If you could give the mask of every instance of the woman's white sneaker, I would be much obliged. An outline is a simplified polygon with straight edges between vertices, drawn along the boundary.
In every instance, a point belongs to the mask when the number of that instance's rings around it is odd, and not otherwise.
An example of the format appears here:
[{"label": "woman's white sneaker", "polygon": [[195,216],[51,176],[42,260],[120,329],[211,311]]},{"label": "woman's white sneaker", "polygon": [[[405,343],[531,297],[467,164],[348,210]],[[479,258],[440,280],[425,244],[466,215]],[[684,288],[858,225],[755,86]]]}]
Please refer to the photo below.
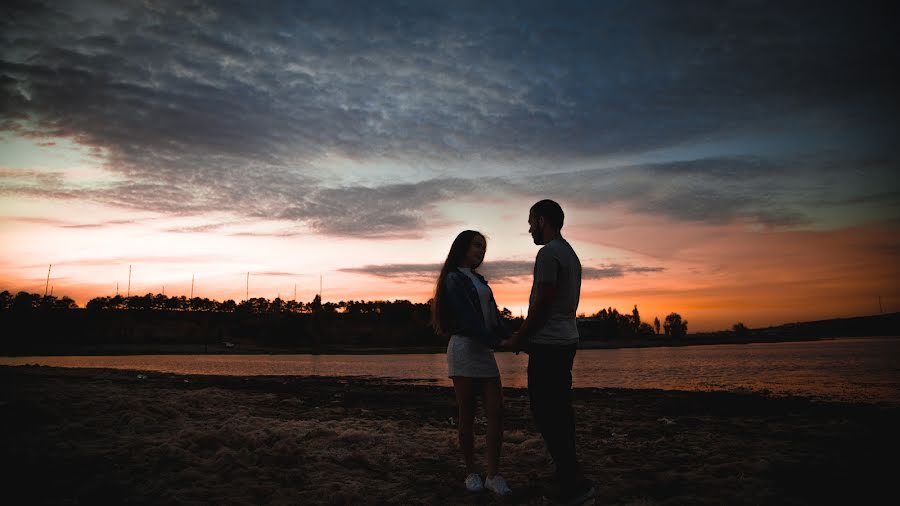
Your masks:
[{"label": "woman's white sneaker", "polygon": [[471,492],[480,492],[484,490],[484,483],[480,475],[476,473],[471,473],[466,477],[465,482],[466,489]]},{"label": "woman's white sneaker", "polygon": [[504,478],[498,474],[493,477],[494,478],[488,477],[486,480],[484,486],[489,490],[500,496],[510,495],[512,492]]}]

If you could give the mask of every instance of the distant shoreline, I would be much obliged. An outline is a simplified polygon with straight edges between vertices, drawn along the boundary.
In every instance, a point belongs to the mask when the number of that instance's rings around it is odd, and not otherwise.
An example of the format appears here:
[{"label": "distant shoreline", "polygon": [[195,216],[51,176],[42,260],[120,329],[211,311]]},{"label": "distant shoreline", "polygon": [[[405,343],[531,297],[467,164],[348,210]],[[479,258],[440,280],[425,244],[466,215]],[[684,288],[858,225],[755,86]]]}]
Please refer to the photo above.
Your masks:
[{"label": "distant shoreline", "polygon": [[[238,342],[232,347],[227,347],[221,343],[210,345],[184,344],[128,344],[58,345],[36,347],[13,352],[3,351],[0,356],[9,357],[48,356],[185,355],[368,355],[443,354],[447,349],[443,346],[369,347],[347,346],[320,346],[317,350],[310,347],[285,347],[263,346],[250,343],[243,344]],[[579,344],[579,349],[617,349],[696,346],[715,345],[823,341],[838,339],[895,338],[900,339],[898,335],[880,336],[781,337],[758,338],[760,337],[707,339],[690,337],[678,341],[657,339],[605,340],[582,340]]]},{"label": "distant shoreline", "polygon": [[[0,327],[11,330],[0,342],[0,356],[142,355],[193,354],[348,354],[361,355],[384,354],[428,354],[445,353],[447,339],[436,335],[428,325],[428,316],[418,309],[412,313],[348,315],[334,314],[256,314],[177,311],[112,310],[108,311],[70,310],[0,311]],[[896,335],[900,326],[900,313],[787,324],[775,327],[749,329],[740,327],[730,330],[690,333],[680,338],[662,334],[625,332],[599,321],[581,319],[578,323],[582,349],[605,349],[763,343],[818,340],[839,337]]]}]

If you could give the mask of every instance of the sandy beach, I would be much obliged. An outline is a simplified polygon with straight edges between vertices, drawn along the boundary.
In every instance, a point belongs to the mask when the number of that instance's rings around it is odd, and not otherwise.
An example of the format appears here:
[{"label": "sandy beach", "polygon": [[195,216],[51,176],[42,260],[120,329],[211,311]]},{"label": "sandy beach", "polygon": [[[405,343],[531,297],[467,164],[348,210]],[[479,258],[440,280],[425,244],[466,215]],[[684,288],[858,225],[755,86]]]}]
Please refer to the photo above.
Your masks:
[{"label": "sandy beach", "polygon": [[[450,388],[354,378],[181,376],[157,373],[25,366],[0,368],[0,430],[5,468],[1,484],[9,504],[527,504],[541,504],[553,467],[533,426],[524,389],[506,389],[506,429],[502,470],[516,494],[502,501],[487,494],[470,495],[463,488],[464,468],[456,443],[454,398]],[[858,504],[893,503],[897,450],[900,407],[821,402],[738,393],[603,389],[578,389],[575,394],[580,455],[588,474],[600,484],[597,504],[641,505],[756,504]],[[480,452],[484,423],[476,423]]]}]

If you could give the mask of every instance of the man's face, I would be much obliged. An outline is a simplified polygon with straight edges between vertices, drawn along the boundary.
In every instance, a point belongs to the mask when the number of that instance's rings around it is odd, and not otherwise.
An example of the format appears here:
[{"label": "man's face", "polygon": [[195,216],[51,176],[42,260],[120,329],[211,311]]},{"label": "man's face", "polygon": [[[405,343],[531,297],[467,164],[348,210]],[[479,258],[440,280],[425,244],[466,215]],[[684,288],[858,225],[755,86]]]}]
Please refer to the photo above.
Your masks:
[{"label": "man's face", "polygon": [[543,217],[536,217],[533,213],[529,213],[528,221],[529,227],[529,232],[532,237],[535,244],[537,245],[541,245],[545,244],[543,237],[543,230],[545,221]]}]

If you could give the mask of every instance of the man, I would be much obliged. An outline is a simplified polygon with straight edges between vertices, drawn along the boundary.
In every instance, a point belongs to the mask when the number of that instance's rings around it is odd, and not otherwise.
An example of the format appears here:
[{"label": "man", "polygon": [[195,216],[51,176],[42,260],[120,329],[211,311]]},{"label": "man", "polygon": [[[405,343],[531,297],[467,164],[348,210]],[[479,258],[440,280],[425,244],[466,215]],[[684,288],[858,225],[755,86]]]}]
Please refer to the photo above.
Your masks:
[{"label": "man", "polygon": [[512,350],[524,350],[529,354],[528,369],[528,387],[532,414],[556,467],[556,475],[559,492],[551,499],[560,504],[582,504],[596,494],[594,483],[584,477],[576,456],[574,412],[572,406],[572,366],[579,337],[576,325],[576,310],[579,302],[581,281],[581,264],[574,250],[560,233],[565,217],[560,205],[551,200],[542,200],[533,205],[528,216],[529,230],[535,244],[542,246],[536,257],[528,314],[520,329],[501,345]]}]

